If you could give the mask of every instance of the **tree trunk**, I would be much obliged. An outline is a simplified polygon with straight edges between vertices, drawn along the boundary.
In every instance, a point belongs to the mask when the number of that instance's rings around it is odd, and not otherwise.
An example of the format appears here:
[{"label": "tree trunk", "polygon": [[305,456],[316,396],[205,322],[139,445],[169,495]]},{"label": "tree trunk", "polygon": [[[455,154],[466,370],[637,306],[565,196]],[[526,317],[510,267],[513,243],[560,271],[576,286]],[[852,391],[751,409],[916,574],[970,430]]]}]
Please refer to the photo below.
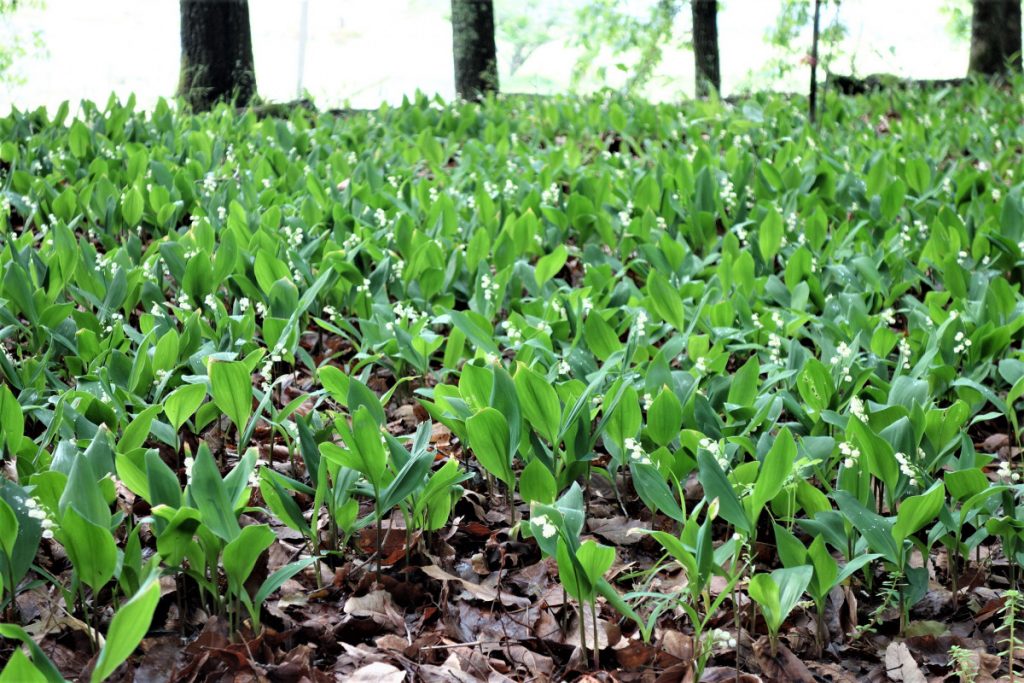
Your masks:
[{"label": "tree trunk", "polygon": [[492,0],[451,0],[455,84],[458,97],[470,100],[481,100],[488,92],[498,92],[498,83],[493,4]]},{"label": "tree trunk", "polygon": [[973,10],[971,26],[971,41],[969,73],[990,76],[1005,74],[1009,71],[1020,71],[1022,67],[1021,51],[1022,45],[1021,0],[972,0]]},{"label": "tree trunk", "polygon": [[817,70],[819,55],[820,27],[820,20],[821,0],[814,0],[814,8],[812,34],[812,47],[810,57],[810,80],[808,106],[809,108],[809,119],[812,125],[816,121],[817,109]]},{"label": "tree trunk", "polygon": [[721,87],[717,21],[717,0],[691,0],[693,33],[693,48],[695,61],[696,93],[697,97],[707,97],[712,90],[719,91]]},{"label": "tree trunk", "polygon": [[181,71],[178,92],[195,111],[207,110],[217,101],[234,99],[239,105],[247,105],[256,93],[256,88],[248,0],[180,0]]}]

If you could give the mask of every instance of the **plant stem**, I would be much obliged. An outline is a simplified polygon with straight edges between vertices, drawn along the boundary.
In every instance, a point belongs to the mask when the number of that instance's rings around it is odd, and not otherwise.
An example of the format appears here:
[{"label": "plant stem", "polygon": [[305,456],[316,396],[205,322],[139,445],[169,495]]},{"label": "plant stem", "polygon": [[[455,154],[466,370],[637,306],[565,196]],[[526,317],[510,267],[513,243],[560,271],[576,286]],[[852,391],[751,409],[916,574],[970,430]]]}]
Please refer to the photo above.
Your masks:
[{"label": "plant stem", "polygon": [[582,600],[580,600],[578,610],[579,625],[580,645],[581,649],[584,654],[584,662],[585,660],[585,654],[587,650],[585,622],[584,615],[584,604]]},{"label": "plant stem", "polygon": [[598,634],[598,620],[596,606],[596,595],[591,602],[592,629],[593,633],[593,650],[594,666],[595,670],[600,670],[600,650]]}]

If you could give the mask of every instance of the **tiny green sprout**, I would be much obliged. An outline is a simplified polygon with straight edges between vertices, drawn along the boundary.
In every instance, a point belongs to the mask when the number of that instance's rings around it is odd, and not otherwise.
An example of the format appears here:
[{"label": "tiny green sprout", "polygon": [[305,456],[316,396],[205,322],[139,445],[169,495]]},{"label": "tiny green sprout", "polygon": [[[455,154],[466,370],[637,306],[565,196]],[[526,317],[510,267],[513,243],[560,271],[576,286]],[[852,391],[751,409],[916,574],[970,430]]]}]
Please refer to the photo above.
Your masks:
[{"label": "tiny green sprout", "polygon": [[948,655],[952,666],[952,674],[958,677],[960,683],[974,683],[979,672],[979,667],[975,655],[969,650],[956,645],[951,645]]}]

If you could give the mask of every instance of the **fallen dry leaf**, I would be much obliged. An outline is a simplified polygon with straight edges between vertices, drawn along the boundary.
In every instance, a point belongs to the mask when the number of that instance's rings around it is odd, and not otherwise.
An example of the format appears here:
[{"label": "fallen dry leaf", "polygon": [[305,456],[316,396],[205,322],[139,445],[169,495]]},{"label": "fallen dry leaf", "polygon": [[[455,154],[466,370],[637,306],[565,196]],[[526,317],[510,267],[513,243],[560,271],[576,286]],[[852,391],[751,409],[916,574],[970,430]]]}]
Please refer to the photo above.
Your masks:
[{"label": "fallen dry leaf", "polygon": [[379,624],[392,627],[399,632],[404,628],[404,619],[395,607],[390,594],[382,590],[376,590],[359,597],[351,597],[347,599],[342,610],[347,614],[354,617],[369,618]]},{"label": "fallen dry leaf", "polygon": [[349,683],[401,683],[406,679],[406,674],[392,665],[381,662],[376,662],[360,668],[353,672],[348,678]]},{"label": "fallen dry leaf", "polygon": [[905,643],[901,641],[894,641],[886,648],[885,657],[885,664],[886,672],[890,680],[906,683],[927,683],[927,679],[921,671]]},{"label": "fallen dry leaf", "polygon": [[803,662],[798,658],[783,643],[778,643],[774,654],[772,653],[769,639],[765,636],[761,636],[752,646],[753,659],[767,680],[776,681],[785,681],[795,683],[816,683],[814,676]]},{"label": "fallen dry leaf", "polygon": [[505,591],[498,591],[489,587],[474,583],[453,575],[434,565],[429,565],[421,568],[424,573],[433,578],[443,582],[454,582],[459,584],[472,598],[488,602],[498,601],[507,606],[524,608],[531,605],[531,601],[527,598],[511,594]]}]

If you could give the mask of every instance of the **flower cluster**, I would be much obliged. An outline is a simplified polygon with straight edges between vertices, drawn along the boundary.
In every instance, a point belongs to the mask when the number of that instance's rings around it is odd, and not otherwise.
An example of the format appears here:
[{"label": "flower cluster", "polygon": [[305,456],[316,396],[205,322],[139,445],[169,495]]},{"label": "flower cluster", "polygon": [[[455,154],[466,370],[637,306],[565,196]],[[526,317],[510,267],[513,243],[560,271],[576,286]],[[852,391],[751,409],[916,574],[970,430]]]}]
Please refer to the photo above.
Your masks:
[{"label": "flower cluster", "polygon": [[1021,477],[1020,473],[1012,470],[1011,465],[1009,461],[1003,461],[997,470],[997,474],[1003,481],[1015,483],[1020,481]]},{"label": "flower cluster", "polygon": [[487,302],[492,302],[498,293],[499,286],[489,275],[485,274],[481,276],[480,285],[483,291],[484,300]]},{"label": "flower cluster", "polygon": [[958,343],[953,350],[955,354],[964,354],[972,344],[971,339],[967,338],[963,331],[958,331],[953,340]]},{"label": "flower cluster", "polygon": [[899,362],[903,369],[907,370],[911,369],[910,359],[911,353],[910,344],[906,337],[901,337],[898,342]]},{"label": "flower cluster", "polygon": [[715,628],[710,631],[707,636],[707,645],[710,649],[725,648],[737,648],[737,639],[728,632],[722,629]]},{"label": "flower cluster", "polygon": [[734,209],[737,203],[737,195],[733,182],[727,177],[723,177],[720,182],[720,196],[727,211],[730,212]]},{"label": "flower cluster", "polygon": [[725,454],[719,442],[706,437],[699,441],[699,447],[706,450],[712,455],[723,470],[729,467],[730,463],[728,458]]},{"label": "flower cluster", "polygon": [[635,438],[626,438],[624,441],[624,448],[628,453],[630,460],[637,464],[651,464],[651,461],[640,443]]},{"label": "flower cluster", "polygon": [[853,468],[860,456],[860,450],[851,443],[847,442],[841,442],[839,445],[839,450],[844,459],[843,462],[844,467],[848,469]]},{"label": "flower cluster", "polygon": [[899,465],[902,474],[908,477],[910,486],[917,486],[916,474],[910,463],[907,455],[901,452],[895,452],[894,457]]},{"label": "flower cluster", "polygon": [[557,527],[553,524],[550,521],[545,515],[538,515],[532,518],[532,522],[541,528],[541,535],[545,538],[553,538],[557,533]]},{"label": "flower cluster", "polygon": [[25,500],[25,505],[28,510],[28,517],[39,520],[42,528],[42,537],[48,539],[53,538],[54,532],[56,525],[49,513],[37,498],[32,497]]},{"label": "flower cluster", "polygon": [[868,419],[864,405],[860,398],[856,396],[851,398],[849,406],[852,415],[865,424]]},{"label": "flower cluster", "polygon": [[304,238],[304,230],[300,227],[291,228],[291,226],[285,225],[281,227],[281,231],[291,244],[297,247],[302,245]]},{"label": "flower cluster", "polygon": [[635,321],[638,336],[643,337],[646,332],[646,327],[648,320],[647,312],[642,309],[637,314]]},{"label": "flower cluster", "polygon": [[769,334],[768,344],[771,363],[781,364],[781,356],[782,338],[776,333],[773,332]]},{"label": "flower cluster", "polygon": [[501,328],[505,331],[510,343],[517,343],[523,341],[523,333],[513,324],[507,320],[501,323]]},{"label": "flower cluster", "polygon": [[632,201],[628,201],[624,209],[618,212],[618,219],[623,225],[627,225],[631,221],[634,208]]}]

